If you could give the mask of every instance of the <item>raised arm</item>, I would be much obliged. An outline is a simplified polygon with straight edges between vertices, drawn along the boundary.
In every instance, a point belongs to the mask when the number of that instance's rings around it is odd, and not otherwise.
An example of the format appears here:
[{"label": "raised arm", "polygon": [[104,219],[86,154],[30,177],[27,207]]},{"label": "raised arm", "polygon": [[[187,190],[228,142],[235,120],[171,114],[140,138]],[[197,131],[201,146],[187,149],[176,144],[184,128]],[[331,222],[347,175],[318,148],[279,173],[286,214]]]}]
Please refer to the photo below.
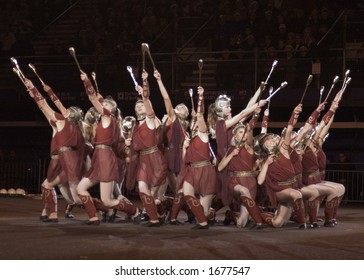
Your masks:
[{"label": "raised arm", "polygon": [[48,104],[44,98],[40,93],[38,90],[29,79],[25,79],[25,83],[24,83],[29,93],[29,94],[37,104],[39,108],[45,116],[49,123],[51,121],[56,121],[55,115],[54,114],[55,112],[54,111]]},{"label": "raised arm", "polygon": [[233,117],[225,121],[226,127],[227,129],[233,126],[239,122],[241,122],[243,121],[251,115],[252,115],[257,107],[263,107],[266,103],[268,101],[264,100],[260,100],[259,103],[256,103],[249,107],[243,110]]},{"label": "raised arm", "polygon": [[103,106],[99,99],[102,98],[95,90],[93,86],[86,73],[82,72],[81,71],[80,77],[81,75],[81,80],[82,80],[87,94],[89,99],[97,111],[103,116],[104,114]]},{"label": "raised arm", "polygon": [[261,95],[265,88],[266,84],[262,81],[260,85],[253,96],[249,101],[245,109],[249,108],[250,107],[256,103],[257,103],[257,101]]},{"label": "raised arm", "polygon": [[153,109],[152,104],[149,98],[150,96],[150,92],[148,78],[148,74],[143,68],[142,79],[143,83],[142,92],[142,99],[145,107],[146,115],[146,120],[147,124],[150,129],[153,129],[157,127],[155,120],[155,114]]},{"label": "raised arm", "polygon": [[294,109],[292,113],[289,121],[287,125],[286,133],[284,135],[283,141],[281,146],[280,147],[280,152],[285,156],[288,158],[289,158],[289,149],[291,142],[291,137],[293,129],[297,121],[299,115],[302,111],[302,104],[298,104]]},{"label": "raised arm", "polygon": [[163,83],[161,78],[161,74],[156,70],[154,71],[154,76],[156,79],[161,93],[163,98],[166,110],[168,116],[167,123],[168,124],[172,123],[176,118],[175,112],[169,96],[167,91]]},{"label": "raised arm", "polygon": [[207,126],[204,117],[204,98],[203,93],[204,95],[204,89],[200,86],[199,85],[197,92],[199,96],[198,99],[198,104],[196,116],[196,121],[198,125],[198,130],[203,133],[207,133]]},{"label": "raised arm", "polygon": [[44,90],[47,94],[51,100],[55,105],[63,116],[66,118],[69,116],[69,111],[64,107],[62,103],[59,99],[55,93],[48,84],[43,84],[43,88]]}]

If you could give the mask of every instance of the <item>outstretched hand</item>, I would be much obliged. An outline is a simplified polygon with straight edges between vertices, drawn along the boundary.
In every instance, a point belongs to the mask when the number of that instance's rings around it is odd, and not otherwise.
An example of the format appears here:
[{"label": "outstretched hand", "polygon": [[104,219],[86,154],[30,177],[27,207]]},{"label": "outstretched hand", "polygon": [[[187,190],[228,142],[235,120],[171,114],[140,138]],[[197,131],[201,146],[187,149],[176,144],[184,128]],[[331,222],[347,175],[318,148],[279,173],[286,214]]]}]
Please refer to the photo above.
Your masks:
[{"label": "outstretched hand", "polygon": [[161,75],[157,69],[155,69],[153,75],[154,73],[154,77],[158,80],[161,80]]},{"label": "outstretched hand", "polygon": [[144,68],[142,74],[142,79],[143,81],[147,80],[148,76],[148,74]]},{"label": "outstretched hand", "polygon": [[86,73],[82,71],[81,72],[80,76],[82,81],[85,81],[88,77]]},{"label": "outstretched hand", "polygon": [[47,92],[51,89],[47,84],[44,84],[43,87],[44,91]]},{"label": "outstretched hand", "polygon": [[32,82],[28,79],[26,79],[25,78],[24,83],[28,90],[32,89],[33,87],[34,89],[34,86]]}]

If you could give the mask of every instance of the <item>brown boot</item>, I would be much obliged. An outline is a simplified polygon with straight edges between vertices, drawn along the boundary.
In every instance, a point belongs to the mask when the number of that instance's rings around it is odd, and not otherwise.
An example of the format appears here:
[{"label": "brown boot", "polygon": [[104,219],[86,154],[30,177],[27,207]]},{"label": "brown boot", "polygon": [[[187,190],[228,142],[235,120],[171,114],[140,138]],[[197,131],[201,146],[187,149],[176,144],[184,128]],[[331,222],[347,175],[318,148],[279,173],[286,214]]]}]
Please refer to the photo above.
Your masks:
[{"label": "brown boot", "polygon": [[191,210],[194,215],[197,219],[200,224],[203,223],[207,223],[207,220],[202,206],[199,200],[196,198],[192,196],[188,195],[185,196],[185,200],[187,204]]},{"label": "brown boot", "polygon": [[325,215],[325,219],[324,226],[327,227],[334,227],[335,225],[333,222],[334,217],[335,213],[335,207],[338,203],[339,198],[337,197],[335,197],[329,201],[326,201],[324,213]]},{"label": "brown boot", "polygon": [[316,228],[319,227],[317,221],[317,209],[319,202],[319,198],[317,198],[312,201],[307,200],[307,211],[309,218],[310,223],[312,228]]},{"label": "brown boot", "polygon": [[150,221],[158,221],[157,206],[156,208],[155,202],[153,197],[142,192],[139,192],[139,195],[145,209],[149,217]]},{"label": "brown boot", "polygon": [[246,196],[241,195],[240,198],[243,204],[247,209],[250,215],[253,219],[256,224],[261,225],[263,222],[263,220],[260,214],[259,208],[257,206],[254,200]]},{"label": "brown boot", "polygon": [[297,222],[299,223],[299,229],[306,229],[305,212],[303,200],[304,199],[300,198],[296,200],[295,200],[293,205],[293,209],[296,215]]},{"label": "brown boot", "polygon": [[81,195],[79,194],[78,196],[81,200],[83,204],[87,214],[89,218],[89,219],[93,219],[92,218],[96,220],[95,217],[98,220],[97,214],[96,213],[97,211],[93,202],[93,199],[89,196]]},{"label": "brown boot", "polygon": [[[57,214],[57,196],[55,191],[53,187],[53,189],[48,189],[42,186],[42,193],[46,202],[46,204],[47,206],[48,204],[50,216],[51,215]],[[58,223],[58,218],[50,218],[48,217],[41,220],[44,222]]]}]

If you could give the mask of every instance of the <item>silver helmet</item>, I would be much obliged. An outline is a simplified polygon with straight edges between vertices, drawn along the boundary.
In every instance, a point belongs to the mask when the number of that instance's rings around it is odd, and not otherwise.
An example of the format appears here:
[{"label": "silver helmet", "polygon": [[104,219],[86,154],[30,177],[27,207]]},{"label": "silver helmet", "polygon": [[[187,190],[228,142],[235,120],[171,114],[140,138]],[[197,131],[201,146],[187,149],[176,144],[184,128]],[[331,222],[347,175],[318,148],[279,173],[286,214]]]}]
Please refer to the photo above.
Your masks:
[{"label": "silver helmet", "polygon": [[225,118],[225,116],[223,114],[223,108],[230,106],[230,103],[231,99],[226,95],[220,95],[216,98],[215,103],[215,109],[217,116],[222,117],[220,118]]}]

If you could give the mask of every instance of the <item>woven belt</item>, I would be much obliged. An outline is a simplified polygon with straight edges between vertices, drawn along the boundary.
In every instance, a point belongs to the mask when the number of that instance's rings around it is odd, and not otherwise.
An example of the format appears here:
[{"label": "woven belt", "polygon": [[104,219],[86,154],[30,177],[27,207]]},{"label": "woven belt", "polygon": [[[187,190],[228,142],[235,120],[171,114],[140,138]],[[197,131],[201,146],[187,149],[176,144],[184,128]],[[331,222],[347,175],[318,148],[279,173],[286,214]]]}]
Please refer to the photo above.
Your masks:
[{"label": "woven belt", "polygon": [[145,155],[153,153],[158,151],[158,146],[154,146],[146,149],[140,150],[140,155]]},{"label": "woven belt", "polygon": [[51,155],[51,159],[54,160],[58,160],[59,158],[59,156],[57,155]]},{"label": "woven belt", "polygon": [[232,171],[234,172],[230,172],[230,177],[254,177],[259,173],[256,171]]},{"label": "woven belt", "polygon": [[64,152],[69,151],[75,150],[75,148],[67,146],[63,146],[59,148],[58,151],[60,153]]},{"label": "woven belt", "polygon": [[295,177],[297,180],[301,180],[302,178],[302,173],[298,173],[300,174],[296,174]]},{"label": "woven belt", "polygon": [[206,161],[192,162],[188,164],[192,167],[201,167],[211,165],[211,161],[209,160],[204,160]]},{"label": "woven belt", "polygon": [[326,174],[325,170],[321,170],[323,171],[320,171],[320,175],[325,175]]},{"label": "woven belt", "polygon": [[316,175],[320,175],[320,171],[318,170],[317,170],[314,172],[309,174],[308,177],[308,178],[312,178],[318,176]]},{"label": "woven belt", "polygon": [[108,145],[102,144],[97,144],[96,146],[95,144],[95,149],[103,149],[112,150],[112,147]]},{"label": "woven belt", "polygon": [[281,186],[288,185],[290,185],[296,182],[296,177],[292,177],[294,178],[284,181],[278,181],[277,184]]}]

